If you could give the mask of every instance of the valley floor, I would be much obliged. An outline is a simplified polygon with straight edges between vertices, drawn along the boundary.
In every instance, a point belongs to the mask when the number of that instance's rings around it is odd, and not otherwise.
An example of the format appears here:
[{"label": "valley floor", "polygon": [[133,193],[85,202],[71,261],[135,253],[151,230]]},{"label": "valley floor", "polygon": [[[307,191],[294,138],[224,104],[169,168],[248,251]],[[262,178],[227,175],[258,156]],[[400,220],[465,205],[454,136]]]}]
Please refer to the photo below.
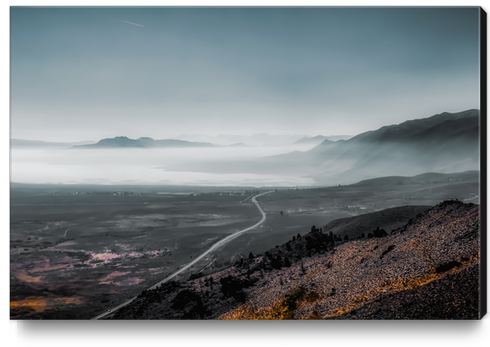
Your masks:
[{"label": "valley floor", "polygon": [[[261,218],[249,197],[257,193],[249,188],[194,188],[188,187],[165,189],[154,187],[68,186],[52,186],[20,185],[11,189],[10,271],[11,319],[90,319],[140,293],[194,259],[216,242],[238,230],[251,226]],[[368,228],[382,227],[389,232],[405,224],[408,220],[445,199],[456,198],[465,201],[478,202],[479,186],[477,174],[433,176],[425,181],[406,181],[400,184],[392,179],[379,180],[355,185],[312,189],[280,188],[258,199],[267,216],[265,223],[255,230],[251,230],[223,246],[177,278],[181,282],[192,276],[207,276],[220,270],[232,268],[233,264],[253,254],[264,253],[300,234],[305,235],[313,225],[330,229],[338,238],[356,238],[361,232],[360,226]],[[214,305],[219,306],[226,302],[233,302],[234,298],[219,298]],[[353,218],[345,225],[343,218]],[[258,274],[250,274],[252,280]]]}]

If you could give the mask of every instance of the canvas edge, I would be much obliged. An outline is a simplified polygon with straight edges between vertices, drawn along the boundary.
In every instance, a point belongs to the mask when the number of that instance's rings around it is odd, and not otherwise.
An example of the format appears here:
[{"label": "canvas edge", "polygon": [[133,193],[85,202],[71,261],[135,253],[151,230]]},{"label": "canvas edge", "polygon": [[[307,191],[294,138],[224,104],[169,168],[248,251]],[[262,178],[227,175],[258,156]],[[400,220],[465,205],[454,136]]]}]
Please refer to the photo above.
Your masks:
[{"label": "canvas edge", "polygon": [[481,6],[479,10],[480,32],[480,198],[480,207],[481,235],[480,239],[481,243],[481,252],[480,275],[479,282],[480,286],[479,291],[480,296],[479,319],[481,319],[487,314],[487,164],[486,160],[487,148],[487,141],[486,137],[487,133],[487,58],[487,17],[486,12]]}]

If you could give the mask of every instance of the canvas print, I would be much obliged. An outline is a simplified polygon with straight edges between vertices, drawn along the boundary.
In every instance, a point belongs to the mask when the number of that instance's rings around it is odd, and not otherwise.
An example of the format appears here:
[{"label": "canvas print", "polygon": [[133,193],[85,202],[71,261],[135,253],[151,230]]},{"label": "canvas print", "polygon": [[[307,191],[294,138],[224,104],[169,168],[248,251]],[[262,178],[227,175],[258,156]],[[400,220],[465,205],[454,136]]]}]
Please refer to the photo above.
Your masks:
[{"label": "canvas print", "polygon": [[486,313],[485,162],[484,54],[486,13],[477,7],[23,7],[10,7],[10,320],[435,320],[477,320]]}]

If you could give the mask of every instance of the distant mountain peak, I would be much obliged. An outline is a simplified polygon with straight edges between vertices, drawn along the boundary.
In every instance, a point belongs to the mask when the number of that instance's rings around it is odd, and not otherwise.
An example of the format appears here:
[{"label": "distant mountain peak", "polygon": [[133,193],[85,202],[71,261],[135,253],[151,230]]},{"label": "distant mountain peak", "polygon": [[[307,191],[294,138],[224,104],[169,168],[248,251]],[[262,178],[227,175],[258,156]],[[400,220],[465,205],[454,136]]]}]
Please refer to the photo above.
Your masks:
[{"label": "distant mountain peak", "polygon": [[321,135],[316,135],[318,136],[306,136],[294,142],[296,144],[311,144],[316,145],[328,140],[329,139],[325,136]]},{"label": "distant mountain peak", "polygon": [[76,146],[74,147],[95,148],[155,148],[178,147],[213,147],[214,145],[210,143],[198,142],[192,142],[181,140],[166,139],[164,140],[155,140],[149,137],[141,137],[137,139],[131,139],[126,136],[117,136],[113,138],[108,138],[102,139],[96,143],[88,145]]}]

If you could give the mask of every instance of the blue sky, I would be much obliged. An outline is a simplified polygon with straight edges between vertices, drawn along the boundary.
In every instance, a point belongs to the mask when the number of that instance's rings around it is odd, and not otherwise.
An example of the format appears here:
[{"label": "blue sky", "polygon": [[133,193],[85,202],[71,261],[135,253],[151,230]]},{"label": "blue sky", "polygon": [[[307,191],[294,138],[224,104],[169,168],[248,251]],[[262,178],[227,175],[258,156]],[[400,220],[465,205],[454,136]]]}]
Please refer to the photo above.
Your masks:
[{"label": "blue sky", "polygon": [[188,133],[209,135],[226,134],[248,135],[253,133],[322,135],[354,134],[410,119],[426,117],[445,111],[456,112],[471,108],[479,108],[478,8],[137,8],[97,7],[93,8],[11,7],[11,136],[15,138],[60,141],[94,140],[116,136],[166,138]]}]

